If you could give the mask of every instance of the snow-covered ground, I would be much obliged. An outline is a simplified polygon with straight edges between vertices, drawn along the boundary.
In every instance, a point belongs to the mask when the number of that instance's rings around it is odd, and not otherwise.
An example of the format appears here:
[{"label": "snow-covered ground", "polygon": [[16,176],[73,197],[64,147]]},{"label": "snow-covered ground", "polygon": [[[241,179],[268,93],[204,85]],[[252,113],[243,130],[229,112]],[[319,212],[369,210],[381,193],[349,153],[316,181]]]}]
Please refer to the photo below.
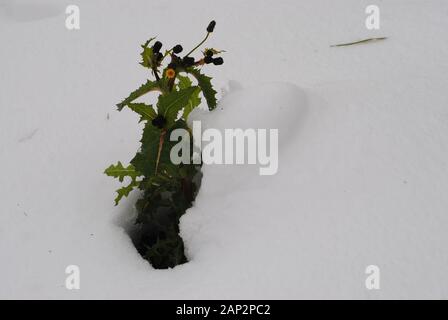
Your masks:
[{"label": "snow-covered ground", "polygon": [[[0,298],[52,298],[73,299],[104,298],[184,299],[209,298],[357,298],[448,298],[448,196],[448,45],[445,38],[448,27],[448,3],[444,1],[323,1],[274,0],[266,1],[130,1],[0,0],[0,156],[2,169],[0,188]],[[140,44],[155,34],[166,44],[181,44],[186,48],[198,43],[210,19],[218,23],[209,45],[227,50],[223,67],[204,67],[223,97],[217,112],[203,117],[207,126],[220,128],[265,126],[280,129],[279,174],[259,177],[256,166],[205,166],[203,184],[194,206],[181,220],[181,232],[190,262],[170,270],[155,270],[138,255],[125,230],[131,222],[136,193],[114,208],[113,197],[119,183],[101,173],[111,162],[130,160],[138,147],[141,128],[131,111],[116,112],[113,105],[145,81],[146,71],[138,65]],[[76,3],[81,9],[81,30],[69,32],[65,27],[65,6]],[[381,10],[381,30],[372,31],[365,28],[365,7],[375,3]],[[81,290],[65,289],[65,266],[73,264],[81,268]],[[365,267],[372,264],[381,268],[380,290],[365,289]],[[387,35],[388,40],[349,47],[329,47],[334,44]]]}]

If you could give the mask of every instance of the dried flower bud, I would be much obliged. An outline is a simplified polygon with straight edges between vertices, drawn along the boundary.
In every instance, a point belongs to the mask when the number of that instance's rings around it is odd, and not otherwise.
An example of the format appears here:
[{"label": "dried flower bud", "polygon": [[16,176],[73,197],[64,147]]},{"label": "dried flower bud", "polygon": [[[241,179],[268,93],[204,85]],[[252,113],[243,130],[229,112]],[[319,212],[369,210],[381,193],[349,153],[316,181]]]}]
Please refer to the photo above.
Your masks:
[{"label": "dried flower bud", "polygon": [[177,46],[173,47],[173,52],[176,54],[178,54],[183,51],[183,49],[181,45],[175,45]]},{"label": "dried flower bud", "polygon": [[185,67],[188,67],[194,65],[195,61],[196,60],[192,57],[184,57],[183,59],[183,63]]},{"label": "dried flower bud", "polygon": [[216,25],[216,23],[214,20],[210,22],[207,28],[207,32],[211,33],[213,32]]},{"label": "dried flower bud", "polygon": [[157,41],[153,46],[153,52],[157,53],[158,52],[159,52],[162,47],[162,43],[159,41]]},{"label": "dried flower bud", "polygon": [[216,65],[222,65],[224,61],[222,57],[217,57],[219,58],[214,58],[213,60],[213,64]]}]

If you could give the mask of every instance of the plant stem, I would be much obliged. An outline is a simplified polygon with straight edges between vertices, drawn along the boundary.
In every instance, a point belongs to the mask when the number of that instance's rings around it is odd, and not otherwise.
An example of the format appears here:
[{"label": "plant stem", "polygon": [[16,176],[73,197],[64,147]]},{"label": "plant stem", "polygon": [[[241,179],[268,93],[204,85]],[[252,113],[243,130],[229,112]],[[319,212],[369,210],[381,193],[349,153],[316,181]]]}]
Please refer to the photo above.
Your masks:
[{"label": "plant stem", "polygon": [[157,83],[160,79],[160,77],[159,77],[157,69],[153,67],[152,70],[157,81]]},{"label": "plant stem", "polygon": [[210,34],[208,31],[207,34],[203,40],[195,47],[188,53],[187,53],[185,57],[187,57],[203,44],[208,38]]},{"label": "plant stem", "polygon": [[171,54],[172,50],[171,48],[169,51],[168,49],[165,53],[165,54],[163,58],[164,58]]},{"label": "plant stem", "polygon": [[162,129],[162,131],[160,135],[159,144],[158,152],[157,157],[155,170],[155,174],[157,174],[158,168],[159,163],[162,150],[165,136],[166,134],[166,129]]}]

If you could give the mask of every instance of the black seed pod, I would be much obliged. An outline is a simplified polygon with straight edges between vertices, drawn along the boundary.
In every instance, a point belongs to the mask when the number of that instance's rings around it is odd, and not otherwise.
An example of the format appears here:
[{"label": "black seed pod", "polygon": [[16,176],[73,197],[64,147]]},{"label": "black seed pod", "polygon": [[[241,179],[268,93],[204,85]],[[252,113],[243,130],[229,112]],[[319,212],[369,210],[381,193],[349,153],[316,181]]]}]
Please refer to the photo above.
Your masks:
[{"label": "black seed pod", "polygon": [[181,45],[175,45],[177,46],[173,47],[173,52],[176,54],[178,54],[183,51],[183,49]]},{"label": "black seed pod", "polygon": [[196,60],[192,57],[184,57],[183,59],[183,63],[185,67],[188,67],[194,65],[195,61]]},{"label": "black seed pod", "polygon": [[157,41],[153,46],[153,52],[159,52],[162,47],[162,43],[159,41]]},{"label": "black seed pod", "polygon": [[157,61],[161,61],[163,58],[163,54],[159,52],[158,53],[157,51],[156,56]]},{"label": "black seed pod", "polygon": [[217,57],[219,58],[214,58],[213,60],[213,64],[216,65],[222,65],[224,61],[222,57]]},{"label": "black seed pod", "polygon": [[152,125],[160,129],[161,129],[166,125],[166,121],[167,122],[165,117],[161,115],[159,115],[151,121]]},{"label": "black seed pod", "polygon": [[205,52],[205,56],[209,57],[213,56],[214,53],[213,50],[208,50]]},{"label": "black seed pod", "polygon": [[167,68],[169,68],[175,70],[177,66],[175,63],[172,62],[168,64]]},{"label": "black seed pod", "polygon": [[213,63],[214,61],[214,60],[211,56],[207,56],[204,58],[204,62],[207,64]]},{"label": "black seed pod", "polygon": [[216,23],[214,20],[210,22],[207,28],[207,32],[211,33],[213,32],[216,25]]}]

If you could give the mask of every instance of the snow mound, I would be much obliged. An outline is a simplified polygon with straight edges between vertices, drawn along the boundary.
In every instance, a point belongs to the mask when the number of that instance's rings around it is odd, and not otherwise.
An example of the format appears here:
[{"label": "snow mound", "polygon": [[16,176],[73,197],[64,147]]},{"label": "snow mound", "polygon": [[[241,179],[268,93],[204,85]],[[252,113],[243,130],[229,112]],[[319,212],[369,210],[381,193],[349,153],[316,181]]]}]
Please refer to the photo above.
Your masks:
[{"label": "snow mound", "polygon": [[[246,243],[250,242],[245,231],[256,232],[257,227],[262,229],[258,231],[264,237],[270,228],[270,224],[264,225],[263,219],[275,212],[254,210],[250,207],[262,205],[263,201],[272,202],[272,198],[267,197],[258,199],[257,190],[261,187],[275,188],[275,185],[266,184],[275,181],[275,177],[259,176],[258,165],[243,164],[239,165],[211,164],[204,164],[203,169],[204,174],[201,189],[194,205],[181,220],[181,234],[186,243],[188,257],[193,261],[199,256],[205,255],[212,259],[218,259],[227,255],[234,249],[237,251],[241,250],[239,241]],[[253,88],[235,90],[226,94],[219,103],[217,109],[212,112],[197,109],[190,115],[190,122],[200,120],[203,129],[212,128],[219,129],[222,133],[226,129],[238,129],[279,129],[279,158],[283,154],[288,145],[295,142],[301,125],[305,121],[307,110],[305,92],[294,84],[284,83],[265,83]],[[238,239],[232,231],[234,227],[241,230],[242,238]],[[257,202],[249,201],[245,196],[248,192],[257,198]],[[228,234],[233,234],[231,238],[223,234],[223,238],[217,236],[222,231]],[[260,249],[260,257],[264,255],[262,247]],[[207,252],[207,247],[214,252]],[[228,251],[223,250],[224,245]],[[272,238],[266,237],[267,241]],[[241,258],[235,257],[236,261]]]},{"label": "snow mound", "polygon": [[222,131],[229,128],[279,129],[279,141],[281,145],[289,139],[294,139],[294,132],[302,120],[306,110],[305,101],[305,94],[300,88],[293,84],[289,83],[265,83],[249,88],[236,89],[226,93],[219,103],[217,109],[213,112],[209,112],[199,109],[195,109],[190,116],[190,122],[196,120],[200,120],[204,129],[207,128],[215,128]]},{"label": "snow mound", "polygon": [[[197,109],[192,112],[189,118],[190,124],[194,121],[201,121],[202,131],[211,128],[219,130],[224,138],[224,130],[229,129],[266,129],[269,137],[269,129],[278,129],[278,148],[280,154],[289,142],[294,141],[297,134],[306,115],[306,102],[305,93],[297,85],[286,83],[265,83],[256,87],[244,89],[240,88],[226,93],[213,112]],[[233,164],[205,165],[203,169],[205,175],[202,186],[203,192],[208,195],[220,194],[229,190],[235,190],[254,179],[258,179],[260,164]],[[217,179],[220,183],[206,183]]]}]

